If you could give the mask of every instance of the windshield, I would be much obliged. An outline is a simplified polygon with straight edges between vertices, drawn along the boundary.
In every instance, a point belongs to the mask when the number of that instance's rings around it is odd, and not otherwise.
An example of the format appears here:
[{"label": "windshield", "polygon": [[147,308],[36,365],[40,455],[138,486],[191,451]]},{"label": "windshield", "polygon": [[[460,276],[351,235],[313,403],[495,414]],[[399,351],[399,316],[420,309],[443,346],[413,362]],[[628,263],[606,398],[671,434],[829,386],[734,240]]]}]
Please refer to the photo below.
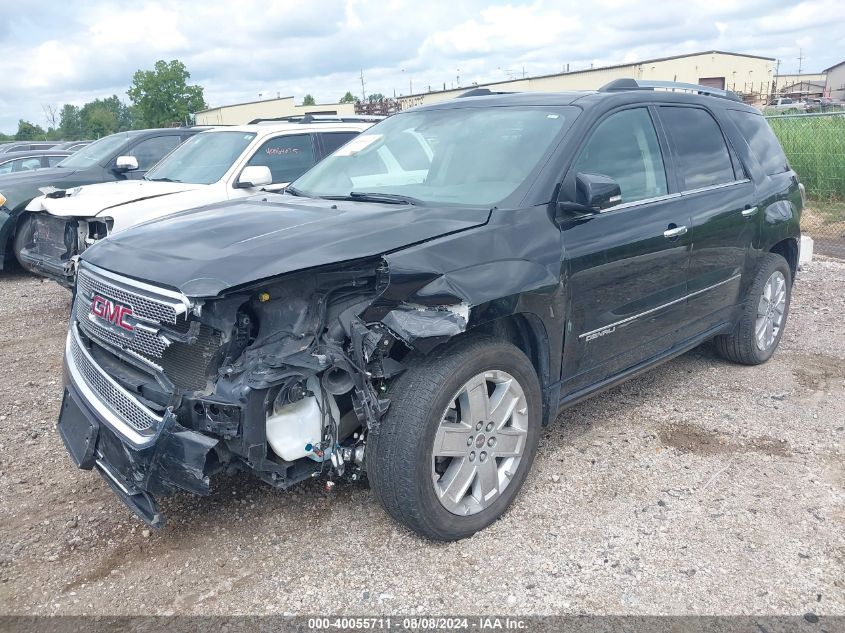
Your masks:
[{"label": "windshield", "polygon": [[232,131],[206,131],[191,137],[150,170],[145,177],[148,180],[158,180],[198,184],[210,184],[219,181],[255,137],[255,133],[248,133]]},{"label": "windshield", "polygon": [[577,112],[574,107],[544,107],[508,106],[414,111],[392,116],[346,144],[293,183],[294,192],[309,196],[362,198],[362,194],[401,196],[414,203],[489,206],[501,202],[516,191],[528,178],[550,147]]},{"label": "windshield", "polygon": [[91,167],[96,164],[101,164],[112,157],[114,152],[130,138],[129,133],[119,133],[104,137],[82,148],[78,151],[60,162],[57,167],[76,169],[85,169]]}]

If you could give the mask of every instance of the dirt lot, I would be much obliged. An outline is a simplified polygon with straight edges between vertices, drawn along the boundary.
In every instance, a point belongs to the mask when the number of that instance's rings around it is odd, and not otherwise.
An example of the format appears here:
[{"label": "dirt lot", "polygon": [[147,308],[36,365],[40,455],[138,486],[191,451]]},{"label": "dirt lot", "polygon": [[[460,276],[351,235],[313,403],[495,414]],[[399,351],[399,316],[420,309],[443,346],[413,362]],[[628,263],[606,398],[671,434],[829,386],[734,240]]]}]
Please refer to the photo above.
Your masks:
[{"label": "dirt lot", "polygon": [[162,533],[151,533],[127,511],[97,475],[73,468],[53,427],[62,394],[60,362],[71,295],[57,286],[22,274],[0,274],[0,612],[21,614],[418,613],[845,614],[845,473],[842,444],[845,432],[845,264],[819,261],[801,271],[785,338],[771,363],[753,369],[722,362],[708,345],[566,412],[545,433],[533,472],[513,508],[493,527],[463,542],[437,545],[422,540],[387,519],[366,487],[347,485],[326,493],[316,481],[284,494],[244,477],[219,481],[211,498],[173,497],[163,503],[170,523]]}]

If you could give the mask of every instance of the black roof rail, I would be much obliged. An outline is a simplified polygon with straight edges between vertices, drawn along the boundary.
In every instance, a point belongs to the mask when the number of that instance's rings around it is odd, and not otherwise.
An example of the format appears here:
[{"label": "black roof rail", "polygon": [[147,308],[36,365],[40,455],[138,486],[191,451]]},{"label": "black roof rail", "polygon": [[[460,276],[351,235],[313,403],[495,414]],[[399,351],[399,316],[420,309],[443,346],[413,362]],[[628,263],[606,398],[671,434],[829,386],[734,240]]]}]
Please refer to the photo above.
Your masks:
[{"label": "black roof rail", "polygon": [[514,94],[513,92],[506,92],[492,91],[488,88],[474,88],[457,96],[456,98],[472,97],[481,96],[497,95]]},{"label": "black roof rail", "polygon": [[302,115],[293,115],[271,118],[260,118],[249,121],[249,124],[255,124],[267,122],[271,122],[280,123],[284,122],[305,124],[318,123],[335,123],[339,122],[350,123],[356,123],[377,122],[382,120],[386,117],[377,115],[329,115],[306,114]]},{"label": "black roof rail", "polygon": [[740,98],[735,92],[701,85],[671,81],[641,80],[637,80],[630,78],[621,78],[610,82],[599,88],[598,92],[613,92],[635,90],[652,90],[659,89],[675,91],[695,92],[695,93],[727,99],[735,101],[742,102]]}]

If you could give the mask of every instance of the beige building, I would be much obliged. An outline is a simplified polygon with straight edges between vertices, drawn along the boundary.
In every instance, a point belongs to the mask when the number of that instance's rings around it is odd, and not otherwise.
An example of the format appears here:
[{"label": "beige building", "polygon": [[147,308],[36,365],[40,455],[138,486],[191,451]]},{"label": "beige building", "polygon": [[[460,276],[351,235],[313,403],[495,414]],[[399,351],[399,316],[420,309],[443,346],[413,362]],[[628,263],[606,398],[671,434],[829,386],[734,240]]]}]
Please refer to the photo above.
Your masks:
[{"label": "beige building", "polygon": [[835,101],[841,101],[845,100],[845,60],[825,70],[826,75],[825,96],[829,97]]},{"label": "beige building", "polygon": [[466,86],[456,89],[398,97],[403,109],[453,98],[475,87],[483,87],[495,91],[535,91],[550,92],[574,90],[594,90],[613,80],[623,78],[670,81],[708,85],[713,87],[730,89],[742,94],[749,102],[762,102],[771,91],[776,59],[765,57],[718,51],[698,53],[640,61],[631,63],[520,79]]},{"label": "beige building", "polygon": [[819,73],[786,74],[776,75],[774,80],[776,92],[781,93],[785,87],[793,87],[797,84],[806,83],[819,83],[824,84],[826,75],[824,71]]},{"label": "beige building", "polygon": [[256,119],[266,119],[307,114],[355,115],[355,109],[354,104],[319,104],[312,106],[295,105],[293,96],[289,96],[210,108],[196,113],[196,125],[241,125],[246,124]]}]

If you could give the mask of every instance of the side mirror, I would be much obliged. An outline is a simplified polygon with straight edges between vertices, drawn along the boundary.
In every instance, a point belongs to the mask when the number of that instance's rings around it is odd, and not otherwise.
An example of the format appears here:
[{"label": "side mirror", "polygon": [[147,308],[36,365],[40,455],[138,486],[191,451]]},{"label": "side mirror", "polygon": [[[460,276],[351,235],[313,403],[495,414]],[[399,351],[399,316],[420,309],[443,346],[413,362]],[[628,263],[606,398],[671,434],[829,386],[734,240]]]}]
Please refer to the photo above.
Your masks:
[{"label": "side mirror", "polygon": [[114,170],[120,172],[126,172],[136,170],[140,167],[136,157],[132,156],[119,156],[116,160]]},{"label": "side mirror", "polygon": [[272,175],[268,166],[247,166],[242,171],[235,185],[236,188],[254,188],[272,184]]},{"label": "side mirror", "polygon": [[622,202],[620,186],[615,180],[607,176],[601,174],[583,173],[576,174],[576,198],[578,203],[595,212],[602,212]]}]

